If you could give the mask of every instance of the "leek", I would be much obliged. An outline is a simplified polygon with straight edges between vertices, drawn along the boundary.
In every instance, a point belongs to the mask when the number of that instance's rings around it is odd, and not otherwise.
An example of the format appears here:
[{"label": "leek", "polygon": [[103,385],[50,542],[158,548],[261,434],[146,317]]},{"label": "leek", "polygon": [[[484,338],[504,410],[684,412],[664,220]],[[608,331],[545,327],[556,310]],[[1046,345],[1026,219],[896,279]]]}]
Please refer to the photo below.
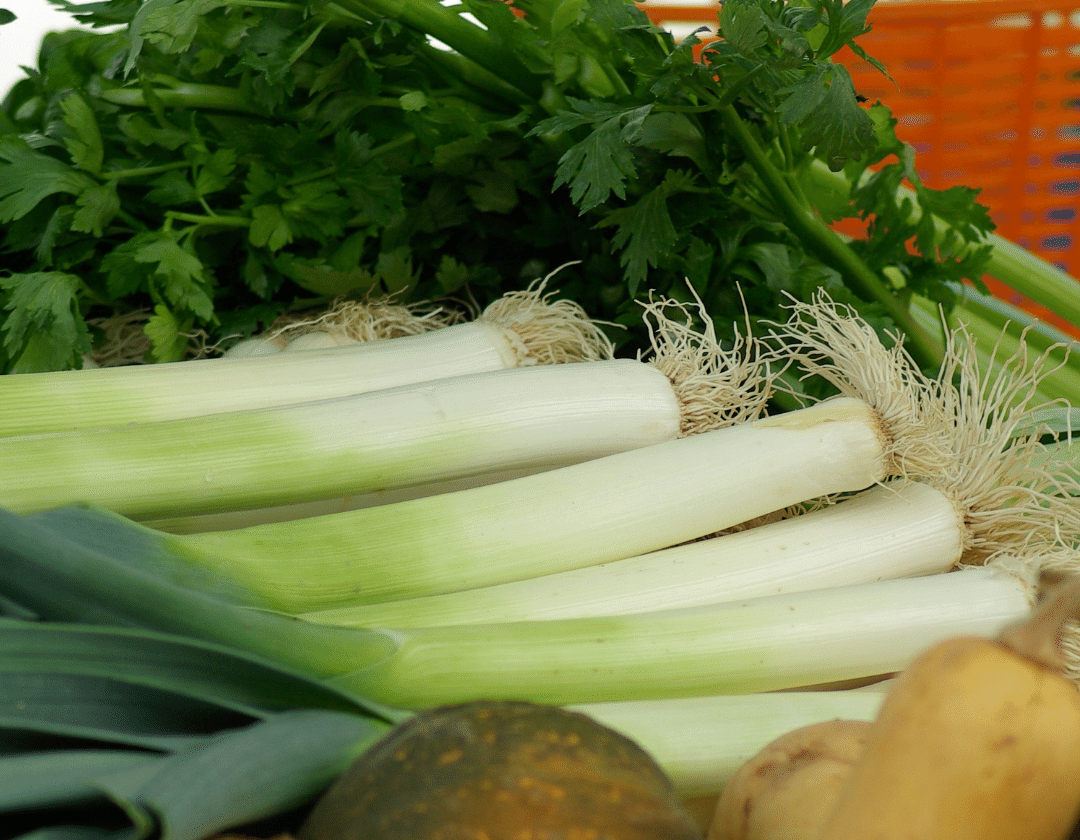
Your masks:
[{"label": "leek", "polygon": [[762,692],[894,673],[935,642],[954,635],[993,636],[1028,613],[1033,599],[1033,585],[997,568],[976,568],[947,573],[755,598],[699,607],[627,615],[510,623],[386,629],[380,631],[394,646],[394,652],[377,663],[334,678],[331,684],[394,707],[413,709],[486,697],[504,697],[560,704]]},{"label": "leek", "polygon": [[827,376],[839,387],[888,409],[890,403],[930,394],[914,412],[939,432],[942,460],[917,483],[905,482],[873,489],[833,507],[730,534],[599,565],[477,589],[395,601],[341,607],[305,613],[307,620],[361,627],[403,627],[552,619],[678,608],[766,594],[947,571],[959,562],[978,563],[1002,555],[1044,564],[1052,557],[1072,557],[1080,538],[1080,521],[1074,500],[1080,493],[1076,469],[1066,450],[1049,450],[1041,444],[1042,424],[1030,422],[1041,409],[1029,406],[1046,371],[1022,351],[996,363],[990,376],[976,369],[972,343],[950,340],[941,377],[933,380],[920,374],[900,348],[886,350],[873,331],[834,306],[821,302],[795,308],[793,320],[782,329],[786,346],[805,359],[806,368]]},{"label": "leek", "polygon": [[[1020,539],[1048,555],[1072,550],[1080,515],[1067,500],[1079,487],[1074,470],[1060,475],[1044,464],[1028,467],[1043,450],[1024,397],[1038,376],[1023,357],[1004,363],[994,377],[980,379],[962,343],[951,343],[939,379],[923,376],[899,344],[885,349],[873,329],[841,308],[820,301],[795,306],[791,320],[776,333],[805,371],[829,379],[845,396],[802,409],[488,486],[345,513],[219,532],[170,536],[146,529],[143,562],[159,566],[189,585],[252,605],[296,613],[467,590],[620,560],[696,539],[820,496],[862,490],[891,476],[922,477],[954,500],[971,526],[963,549],[987,555]],[[303,563],[296,560],[295,546],[304,546]]]},{"label": "leek", "polygon": [[491,304],[476,320],[422,333],[323,350],[242,357],[0,376],[0,437],[102,427],[174,419],[328,399],[437,379],[528,365],[611,358],[613,346],[599,325],[589,320],[581,308],[569,301],[548,301],[542,286],[508,294]]},{"label": "leek", "polygon": [[320,516],[378,506],[481,486],[522,477],[558,466],[552,462],[536,469],[501,470],[451,479],[328,499],[215,513],[173,516],[157,519],[139,520],[148,527],[174,534],[182,534],[232,530],[263,524]]},{"label": "leek", "polygon": [[305,620],[353,627],[404,627],[544,620],[634,613],[704,605],[746,598],[948,571],[960,560],[965,539],[957,508],[948,497],[924,483],[902,481],[870,489],[838,504],[782,520],[609,563],[474,590],[305,613]]},{"label": "leek", "polygon": [[491,485],[345,513],[204,534],[170,535],[141,528],[143,562],[164,568],[180,582],[255,606],[296,612],[467,589],[625,558],[707,535],[779,509],[826,494],[864,489],[889,475],[894,447],[888,447],[876,414],[862,401],[839,399],[789,413],[669,441]]},{"label": "leek", "polygon": [[144,626],[226,644],[266,657],[386,706],[411,709],[476,697],[529,699],[563,704],[756,692],[887,674],[901,669],[924,648],[943,637],[964,633],[991,635],[1028,612],[1033,595],[1031,582],[992,567],[753,599],[712,606],[614,617],[414,629],[359,630],[318,625],[259,610],[250,610],[184,587],[168,576],[137,567],[130,557],[142,551],[128,521],[110,513],[73,509],[23,518],[0,510],[0,594],[47,619]]},{"label": "leek", "polygon": [[22,514],[76,502],[96,503],[135,518],[205,513],[294,503],[404,487],[502,470],[537,469],[574,463],[675,438],[681,425],[680,406],[668,378],[653,366],[629,359],[564,365],[544,365],[434,380],[410,386],[303,404],[75,432],[0,438],[0,505]]},{"label": "leek", "polygon": [[[653,334],[653,356],[648,363],[628,359],[541,365],[446,378],[347,397],[265,409],[72,432],[0,438],[0,460],[9,468],[0,479],[0,504],[21,514],[77,502],[96,503],[134,518],[175,517],[312,502],[514,470],[534,471],[578,462],[754,418],[765,408],[773,378],[768,357],[758,353],[757,344],[736,334],[729,347],[721,347],[709,319],[703,332],[693,331],[687,307],[660,300],[646,305],[646,319]],[[668,314],[672,304],[686,316],[682,324]]]},{"label": "leek", "polygon": [[804,691],[586,703],[570,706],[572,710],[583,713],[631,738],[648,752],[664,770],[679,793],[685,797],[717,794],[743,764],[776,738],[795,729],[833,719],[874,720],[885,690],[876,684],[868,690]]}]

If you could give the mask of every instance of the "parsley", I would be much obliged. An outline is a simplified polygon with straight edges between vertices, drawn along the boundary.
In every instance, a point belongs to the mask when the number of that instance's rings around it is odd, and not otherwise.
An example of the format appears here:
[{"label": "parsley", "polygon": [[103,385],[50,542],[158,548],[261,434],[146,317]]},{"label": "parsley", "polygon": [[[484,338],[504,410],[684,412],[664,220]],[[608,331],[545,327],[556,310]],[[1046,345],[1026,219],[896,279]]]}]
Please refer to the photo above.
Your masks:
[{"label": "parsley", "polygon": [[[987,255],[977,242],[992,227],[973,190],[933,191],[916,182],[917,213],[897,206],[894,187],[914,174],[910,151],[896,140],[884,108],[859,104],[850,76],[831,57],[866,31],[870,0],[726,0],[719,12],[720,39],[693,60],[694,37],[677,43],[625,0],[517,0],[521,16],[493,0],[465,0],[455,9],[431,0],[288,0],[272,3],[212,0],[50,0],[84,22],[119,30],[58,32],[45,40],[38,68],[8,92],[0,112],[0,370],[77,366],[88,345],[87,318],[136,309],[150,310],[151,362],[184,357],[186,335],[199,330],[213,340],[256,329],[281,312],[339,295],[389,292],[415,299],[464,294],[481,304],[571,261],[558,284],[597,317],[633,327],[614,336],[631,350],[644,340],[635,297],[654,291],[685,299],[688,279],[719,321],[742,319],[743,301],[754,318],[778,317],[787,296],[805,297],[824,284],[880,325],[904,328],[924,364],[935,362],[905,306],[912,291],[948,301],[950,281],[979,277]],[[800,175],[821,160],[849,183],[843,197],[821,194]],[[863,216],[872,235],[866,243],[845,243],[828,226],[841,216]],[[952,225],[943,240],[933,228],[931,213]]]}]

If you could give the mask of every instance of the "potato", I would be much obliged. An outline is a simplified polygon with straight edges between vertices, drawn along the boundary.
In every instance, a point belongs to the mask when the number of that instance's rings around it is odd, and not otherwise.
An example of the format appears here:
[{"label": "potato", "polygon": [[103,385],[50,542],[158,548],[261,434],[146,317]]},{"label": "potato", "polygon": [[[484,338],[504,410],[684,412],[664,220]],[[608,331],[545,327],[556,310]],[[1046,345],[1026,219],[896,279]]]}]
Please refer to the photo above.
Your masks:
[{"label": "potato", "polygon": [[863,751],[870,725],[867,721],[831,720],[798,728],[774,740],[738,769],[720,794],[707,840],[810,840],[817,837],[834,806],[841,789]]}]

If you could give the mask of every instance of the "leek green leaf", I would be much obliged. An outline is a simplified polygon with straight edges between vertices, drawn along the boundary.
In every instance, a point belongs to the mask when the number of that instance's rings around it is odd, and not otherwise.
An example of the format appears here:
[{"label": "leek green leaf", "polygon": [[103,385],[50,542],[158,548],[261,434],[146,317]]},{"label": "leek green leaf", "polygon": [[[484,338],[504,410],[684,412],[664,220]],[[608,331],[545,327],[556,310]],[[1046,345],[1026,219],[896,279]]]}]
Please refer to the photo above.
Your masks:
[{"label": "leek green leaf", "polygon": [[0,693],[0,729],[87,740],[155,750],[175,750],[223,729],[232,729],[252,723],[260,714],[246,714],[209,702],[147,686],[99,677],[43,671],[4,673]]},{"label": "leek green leaf", "polygon": [[103,791],[90,781],[97,776],[140,765],[157,758],[154,753],[130,750],[61,750],[0,757],[0,811],[77,804],[95,800],[103,797]]},{"label": "leek green leaf", "polygon": [[15,840],[137,840],[139,834],[134,828],[127,828],[116,830],[92,826],[72,825],[55,826],[38,829],[18,836]]},{"label": "leek green leaf", "polygon": [[201,840],[221,830],[284,812],[310,801],[367,748],[390,729],[387,724],[364,717],[340,712],[301,709],[282,713],[239,731],[222,734],[189,750],[117,770],[94,780],[139,823],[152,822],[160,827],[162,840]]},{"label": "leek green leaf", "polygon": [[239,650],[182,636],[140,629],[0,619],[0,673],[6,681],[21,673],[87,677],[140,686],[257,717],[271,711],[305,707],[365,713],[371,710],[362,699],[335,689],[291,669]]}]

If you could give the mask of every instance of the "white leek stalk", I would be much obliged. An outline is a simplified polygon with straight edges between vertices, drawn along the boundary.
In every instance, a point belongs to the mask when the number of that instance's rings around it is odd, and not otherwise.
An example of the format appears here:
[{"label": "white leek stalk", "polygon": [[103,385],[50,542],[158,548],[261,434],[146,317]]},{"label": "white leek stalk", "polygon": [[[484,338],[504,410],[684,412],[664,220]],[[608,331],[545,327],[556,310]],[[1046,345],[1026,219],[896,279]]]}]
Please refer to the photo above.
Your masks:
[{"label": "white leek stalk", "polygon": [[810,513],[613,562],[485,588],[308,613],[302,617],[316,622],[358,627],[405,627],[542,620],[623,614],[680,608],[761,596],[948,571],[961,559],[964,525],[950,499],[924,483],[901,481],[870,489],[850,499]]},{"label": "white leek stalk", "polygon": [[627,736],[643,747],[664,770],[682,797],[717,794],[742,765],[775,739],[786,733],[805,726],[836,719],[871,721],[875,718],[885,692],[877,683],[867,690],[802,691],[672,698],[668,699],[585,703],[570,707]]},{"label": "white leek stalk", "polygon": [[0,438],[0,460],[8,468],[0,478],[0,504],[17,513],[28,513],[75,502],[93,503],[134,518],[169,517],[280,506],[427,484],[497,472],[549,469],[668,440],[706,428],[722,427],[757,415],[764,406],[772,380],[767,358],[757,355],[756,344],[736,334],[732,347],[720,347],[710,325],[700,334],[653,307],[646,314],[657,319],[652,362],[621,360],[542,365],[447,378],[331,400],[111,428]]},{"label": "white leek stalk", "polygon": [[309,620],[353,626],[408,626],[547,619],[675,608],[779,592],[946,571],[961,562],[978,563],[1003,554],[1045,566],[1053,558],[1075,565],[1076,546],[1080,544],[1080,482],[1069,452],[1048,450],[1041,441],[1042,424],[1034,421],[1043,407],[1030,405],[1044,368],[1022,351],[1000,362],[997,375],[981,376],[970,341],[949,341],[940,377],[924,377],[899,346],[887,349],[868,325],[825,300],[795,307],[794,319],[783,327],[784,344],[807,370],[826,376],[850,398],[862,398],[891,420],[885,428],[903,428],[914,416],[923,426],[929,456],[897,458],[899,473],[919,477],[920,483],[877,488],[823,510],[703,541],[547,577],[394,602],[344,607],[309,613]]},{"label": "white leek stalk", "polygon": [[[916,417],[935,433],[927,438],[937,441],[937,466],[929,471],[905,464],[900,473],[925,480],[954,500],[965,522],[965,562],[979,562],[1001,553],[1025,556],[1041,565],[1054,558],[1074,559],[1080,540],[1080,470],[1066,450],[1049,449],[1044,441],[1055,434],[1044,420],[1060,402],[1042,402],[1038,386],[1054,369],[1047,361],[1064,348],[1054,344],[1034,354],[1022,337],[1005,351],[996,341],[988,347],[960,326],[948,333],[941,369],[934,378],[923,375],[904,350],[901,337],[893,336],[896,345],[886,350],[874,330],[845,307],[834,304],[822,292],[813,303],[794,303],[792,317],[776,335],[806,376],[821,376],[845,396],[866,400],[884,416]],[[991,360],[981,367],[980,358]]]},{"label": "white leek stalk", "polygon": [[559,466],[555,463],[547,463],[539,467],[528,469],[501,470],[439,481],[375,491],[349,496],[240,510],[139,520],[145,526],[174,534],[185,534],[232,530],[263,524],[328,515],[384,505],[511,480]]},{"label": "white leek stalk", "polygon": [[894,449],[887,445],[876,414],[861,401],[839,399],[801,410],[661,443],[496,484],[363,510],[222,532],[158,537],[175,557],[176,574],[191,585],[223,593],[247,603],[293,612],[467,589],[625,558],[707,535],[822,494],[864,489],[888,476]]},{"label": "white leek stalk", "polygon": [[314,331],[298,336],[287,343],[283,348],[283,352],[296,352],[326,349],[359,344],[359,342],[344,334],[325,331]]},{"label": "white leek stalk", "polygon": [[282,346],[274,341],[258,337],[253,337],[236,343],[223,353],[223,358],[235,360],[236,359],[279,354],[283,350]]},{"label": "white leek stalk", "polygon": [[771,596],[700,607],[628,615],[549,621],[383,630],[397,650],[378,663],[334,681],[375,701],[401,708],[418,708],[485,697],[513,698],[560,704],[763,692],[892,673],[903,669],[917,654],[946,637],[965,634],[990,637],[1027,615],[1033,600],[1034,585],[999,569],[975,568],[948,573]]},{"label": "white leek stalk", "polygon": [[[182,514],[180,504],[167,517],[146,523],[174,534],[238,528],[342,512],[488,484],[643,445],[755,420],[764,412],[777,374],[770,354],[762,353],[758,343],[736,331],[726,343],[718,341],[712,322],[699,303],[700,330],[686,304],[664,299],[646,303],[644,317],[651,334],[651,354],[647,364],[667,378],[636,369],[645,365],[627,360],[583,364],[583,369],[531,374],[529,370],[547,370],[553,366],[479,375],[488,383],[497,375],[522,384],[520,393],[481,393],[474,403],[465,393],[453,399],[465,410],[439,413],[440,422],[453,422],[455,432],[486,410],[492,417],[491,439],[480,442],[477,461],[464,463],[450,477],[432,478],[441,466],[439,453],[425,465],[430,475],[421,483],[408,468],[397,474],[384,472],[377,487],[361,481],[360,492],[347,496],[202,514]],[[513,440],[515,435],[522,437],[518,458],[508,454],[494,467],[481,456],[501,441]],[[420,386],[426,392],[458,392],[466,377]],[[605,375],[618,376],[618,364],[637,372],[633,378],[625,372],[625,399],[619,399],[619,386]],[[323,491],[309,483],[291,490],[295,497],[311,497]],[[360,404],[371,406],[377,414],[393,417],[372,394]],[[176,427],[181,438],[204,437],[192,427]],[[403,438],[418,428],[410,418],[401,422]],[[587,388],[589,375],[599,385],[594,393]],[[437,433],[438,423],[428,424],[432,439]],[[613,417],[605,433],[605,411]],[[568,384],[564,391],[554,391],[559,382]],[[420,418],[429,407],[424,404],[416,413]],[[312,466],[306,459],[300,471]],[[634,430],[624,438],[620,432]]]},{"label": "white leek stalk", "polygon": [[536,469],[573,463],[676,438],[681,424],[680,406],[668,378],[653,366],[630,360],[537,366],[435,380],[410,386],[291,406],[65,433],[0,438],[0,505],[16,513],[28,513],[76,502],[94,503],[135,518],[253,508],[403,487],[501,470]]},{"label": "white leek stalk", "polygon": [[476,320],[416,334],[330,349],[226,359],[201,359],[192,361],[15,375],[0,377],[0,437],[173,419],[335,398],[441,378],[537,364],[611,358],[612,346],[600,327],[588,319],[580,307],[568,301],[548,301],[541,288],[508,294],[494,303]]}]

